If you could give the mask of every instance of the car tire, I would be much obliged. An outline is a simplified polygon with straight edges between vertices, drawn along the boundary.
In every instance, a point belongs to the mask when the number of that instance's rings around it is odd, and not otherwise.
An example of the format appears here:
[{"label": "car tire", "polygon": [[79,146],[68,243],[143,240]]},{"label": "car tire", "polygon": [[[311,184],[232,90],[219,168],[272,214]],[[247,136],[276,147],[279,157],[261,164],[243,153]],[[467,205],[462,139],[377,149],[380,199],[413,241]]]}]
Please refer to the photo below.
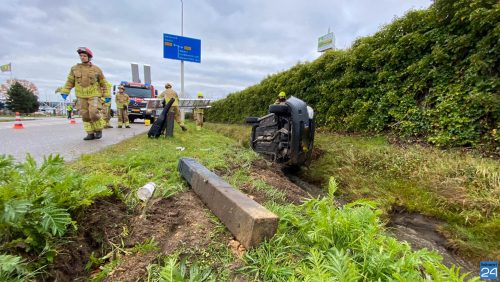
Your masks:
[{"label": "car tire", "polygon": [[246,120],[245,120],[247,124],[254,124],[259,122],[259,118],[257,117],[247,117]]},{"label": "car tire", "polygon": [[269,113],[280,114],[288,114],[289,112],[289,107],[286,105],[278,104],[274,104],[269,106]]}]

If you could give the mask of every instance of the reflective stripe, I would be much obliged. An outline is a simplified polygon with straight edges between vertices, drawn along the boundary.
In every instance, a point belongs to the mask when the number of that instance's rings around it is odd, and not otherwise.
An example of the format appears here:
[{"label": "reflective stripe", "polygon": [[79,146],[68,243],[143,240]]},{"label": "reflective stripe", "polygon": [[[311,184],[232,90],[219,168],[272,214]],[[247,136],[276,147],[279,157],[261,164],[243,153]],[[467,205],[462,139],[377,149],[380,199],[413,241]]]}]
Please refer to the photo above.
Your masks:
[{"label": "reflective stripe", "polygon": [[94,132],[91,122],[83,122],[84,130],[88,133],[92,133]]}]

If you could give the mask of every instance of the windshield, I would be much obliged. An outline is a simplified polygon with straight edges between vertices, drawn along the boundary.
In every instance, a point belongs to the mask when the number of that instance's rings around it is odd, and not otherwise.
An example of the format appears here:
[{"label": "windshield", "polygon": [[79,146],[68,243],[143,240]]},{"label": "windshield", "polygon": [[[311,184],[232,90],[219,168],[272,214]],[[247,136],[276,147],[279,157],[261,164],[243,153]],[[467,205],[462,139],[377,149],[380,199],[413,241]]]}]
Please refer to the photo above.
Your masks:
[{"label": "windshield", "polygon": [[130,88],[126,87],[125,90],[124,90],[127,95],[132,98],[132,97],[145,98],[151,98],[151,91],[150,89],[134,88]]}]

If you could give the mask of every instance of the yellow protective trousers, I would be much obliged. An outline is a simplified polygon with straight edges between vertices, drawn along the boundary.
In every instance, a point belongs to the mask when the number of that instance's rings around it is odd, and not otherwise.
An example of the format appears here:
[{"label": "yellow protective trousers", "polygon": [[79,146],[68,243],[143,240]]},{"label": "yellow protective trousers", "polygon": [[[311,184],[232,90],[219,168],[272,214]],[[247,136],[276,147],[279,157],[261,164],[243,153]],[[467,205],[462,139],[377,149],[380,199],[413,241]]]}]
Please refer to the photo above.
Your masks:
[{"label": "yellow protective trousers", "polygon": [[169,111],[175,113],[174,118],[177,123],[182,127],[184,127],[184,124],[181,119],[181,113],[178,106],[171,106]]},{"label": "yellow protective trousers", "polygon": [[200,127],[203,127],[203,112],[195,112],[195,115],[196,125]]},{"label": "yellow protective trousers", "polygon": [[128,112],[127,110],[122,108],[118,108],[117,110],[118,118],[118,125],[120,126],[125,125],[125,126],[129,125]]},{"label": "yellow protective trousers", "polygon": [[99,101],[99,97],[80,98],[79,96],[78,100],[78,104],[82,118],[85,131],[90,134],[98,131],[102,131],[103,127],[105,123],[101,117],[100,112],[101,102]]},{"label": "yellow protective trousers", "polygon": [[104,117],[105,125],[109,125],[109,124],[111,117],[111,109],[109,105],[108,107],[105,103],[104,106],[103,113]]}]

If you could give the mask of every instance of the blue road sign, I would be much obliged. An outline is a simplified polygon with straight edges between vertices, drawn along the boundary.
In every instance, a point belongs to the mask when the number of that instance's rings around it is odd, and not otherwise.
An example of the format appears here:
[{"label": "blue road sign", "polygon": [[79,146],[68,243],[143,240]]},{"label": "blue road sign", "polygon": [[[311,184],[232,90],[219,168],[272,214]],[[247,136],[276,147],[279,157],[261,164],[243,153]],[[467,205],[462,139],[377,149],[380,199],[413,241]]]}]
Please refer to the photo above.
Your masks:
[{"label": "blue road sign", "polygon": [[201,40],[197,39],[174,35],[168,34],[163,34],[163,57],[169,59],[173,59],[178,60],[195,62],[200,63],[201,61]]}]

